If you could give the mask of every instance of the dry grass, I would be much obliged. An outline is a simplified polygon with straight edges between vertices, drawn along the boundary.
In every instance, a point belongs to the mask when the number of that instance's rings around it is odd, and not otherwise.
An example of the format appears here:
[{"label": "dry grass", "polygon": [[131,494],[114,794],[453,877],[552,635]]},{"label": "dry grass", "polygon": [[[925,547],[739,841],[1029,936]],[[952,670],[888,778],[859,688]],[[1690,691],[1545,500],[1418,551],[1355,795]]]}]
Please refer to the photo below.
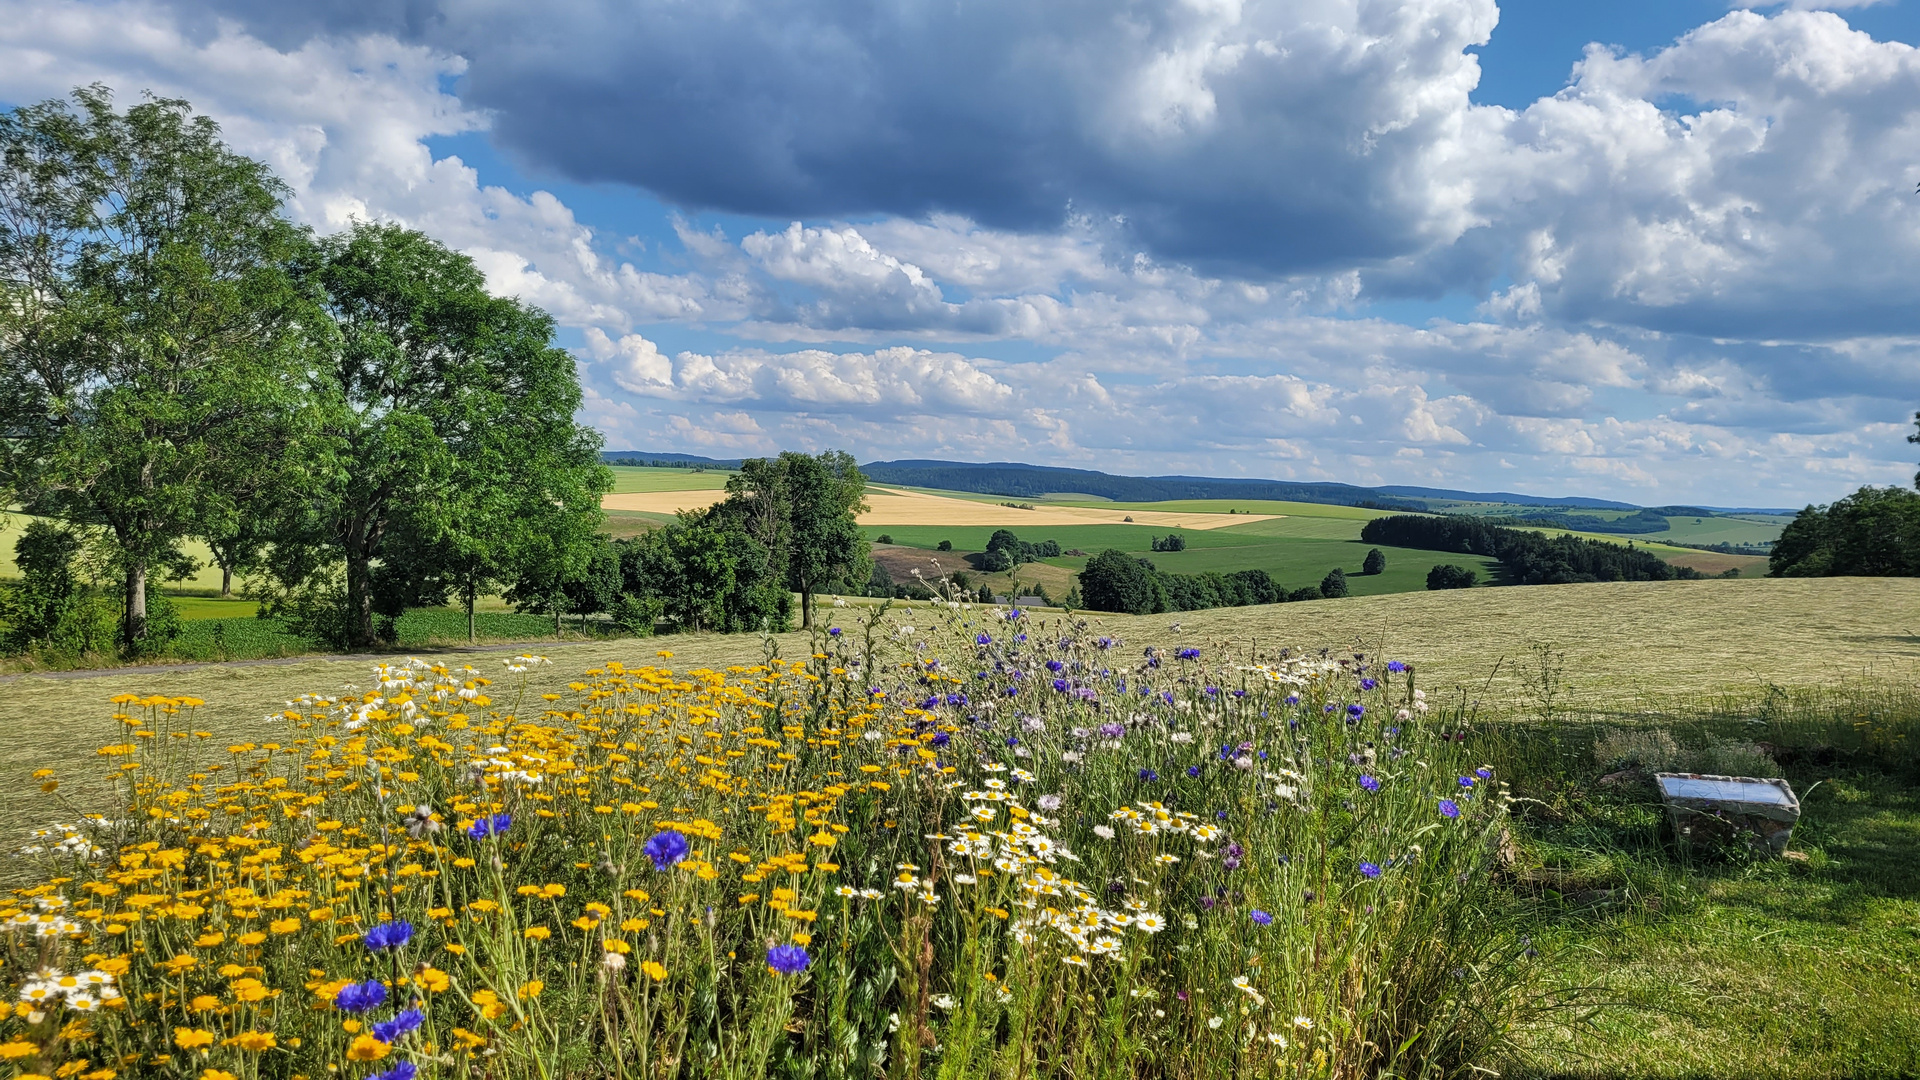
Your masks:
[{"label": "dry grass", "polygon": [[[858,517],[861,525],[886,526],[919,525],[960,525],[1020,527],[1131,523],[1149,526],[1206,530],[1270,519],[1276,515],[1231,515],[1210,512],[1135,510],[1037,504],[1033,510],[903,489],[869,487],[865,497],[871,509]],[[613,493],[602,498],[604,509],[668,513],[710,506],[724,495],[715,489]]]}]

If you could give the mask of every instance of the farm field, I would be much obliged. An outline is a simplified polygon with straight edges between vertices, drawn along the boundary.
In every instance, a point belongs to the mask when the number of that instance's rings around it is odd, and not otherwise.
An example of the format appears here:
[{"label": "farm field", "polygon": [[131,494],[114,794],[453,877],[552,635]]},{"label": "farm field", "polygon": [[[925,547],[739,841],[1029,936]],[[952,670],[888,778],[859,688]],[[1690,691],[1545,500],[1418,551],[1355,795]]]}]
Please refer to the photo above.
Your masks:
[{"label": "farm field", "polygon": [[611,466],[610,470],[614,477],[613,493],[722,490],[731,473],[723,470],[692,470],[623,466]]},{"label": "farm field", "polygon": [[[1920,959],[1920,806],[1910,782],[1849,759],[1785,763],[1805,810],[1793,842],[1804,861],[1722,862],[1681,858],[1661,833],[1662,812],[1630,792],[1594,786],[1593,738],[1606,724],[1663,725],[1689,741],[1718,730],[1751,735],[1757,703],[1771,702],[1763,736],[1782,742],[1805,732],[1919,720],[1920,636],[1920,580],[1806,579],[1607,584],[1401,595],[1186,614],[1175,632],[1166,617],[1094,617],[1086,631],[1119,635],[1125,656],[1147,643],[1192,645],[1224,660],[1271,654],[1281,646],[1346,648],[1406,659],[1436,702],[1465,694],[1482,705],[1473,745],[1526,798],[1515,828],[1524,867],[1514,900],[1546,962],[1542,977],[1577,992],[1592,1010],[1584,1027],[1529,1029],[1520,1051],[1493,1062],[1503,1076],[1650,1080],[1902,1076],[1920,1068],[1920,1016],[1911,991]],[[8,831],[70,813],[20,780],[35,767],[58,768],[66,782],[60,793],[83,808],[101,796],[88,777],[102,771],[89,748],[119,737],[106,699],[118,691],[198,696],[207,702],[193,719],[212,758],[230,743],[282,737],[278,720],[263,719],[296,694],[367,683],[368,658],[0,680],[0,729],[21,734],[0,751],[0,821]],[[758,661],[758,639],[692,635],[558,646],[544,651],[555,661],[520,684],[503,673],[501,652],[449,653],[447,660],[495,675],[494,697],[505,712],[524,711],[589,668],[614,660],[686,670]],[[1567,681],[1556,728],[1538,726],[1538,686],[1526,672],[1537,644],[1556,643]],[[891,621],[925,627],[940,618],[927,604],[895,605]],[[853,628],[872,607],[827,608],[828,622]],[[808,650],[806,637],[788,633],[777,640],[788,656]]]}]

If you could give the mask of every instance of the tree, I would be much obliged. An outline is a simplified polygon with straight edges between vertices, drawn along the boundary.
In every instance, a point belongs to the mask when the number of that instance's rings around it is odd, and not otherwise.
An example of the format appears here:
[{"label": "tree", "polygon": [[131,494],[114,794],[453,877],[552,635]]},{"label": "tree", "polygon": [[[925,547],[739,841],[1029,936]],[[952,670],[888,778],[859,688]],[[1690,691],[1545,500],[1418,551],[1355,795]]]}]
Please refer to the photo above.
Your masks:
[{"label": "tree", "polygon": [[[1920,430],[1916,430],[1916,432],[1907,436],[1907,441],[1911,443],[1920,444]],[[1914,422],[1917,429],[1920,429],[1920,410],[1915,412]],[[1920,488],[1920,473],[1916,473],[1915,484],[1916,488]]]},{"label": "tree", "polygon": [[657,613],[683,631],[785,630],[793,598],[780,577],[772,573],[770,554],[737,519],[715,508],[700,512],[683,512],[677,522],[621,546],[622,599],[617,608],[648,601],[657,603]]},{"label": "tree", "polygon": [[949,540],[941,540],[936,547],[936,551],[949,552],[953,550],[953,543]]},{"label": "tree", "polygon": [[98,85],[0,116],[0,414],[7,418],[4,474],[14,497],[36,512],[102,530],[122,583],[121,645],[132,652],[147,638],[152,575],[190,572],[178,545],[205,521],[223,518],[233,501],[228,482],[260,464],[261,445],[243,434],[300,407],[307,385],[301,360],[324,329],[294,271],[311,247],[308,236],[278,213],[287,190],[264,165],[234,153],[221,142],[217,125],[182,101],[156,98],[116,113],[109,90]]},{"label": "tree", "polygon": [[894,542],[890,534],[881,534],[875,538],[875,542],[884,545],[892,545]]},{"label": "tree", "polygon": [[1155,569],[1150,562],[1133,557],[1118,549],[1108,549],[1090,559],[1078,576],[1078,587],[1087,608],[1091,610],[1132,614],[1148,614],[1156,609]]},{"label": "tree", "polygon": [[1807,506],[1785,527],[1770,556],[1768,575],[1776,577],[1853,576],[1920,576],[1920,494],[1900,488],[1868,486],[1828,506]]},{"label": "tree", "polygon": [[747,459],[727,484],[728,499],[718,508],[765,548],[772,578],[800,596],[802,628],[811,627],[812,597],[817,590],[836,579],[864,577],[866,573],[869,545],[857,522],[857,515],[868,508],[864,500],[865,479],[850,454],[836,450],[813,455],[788,450],[774,459]]},{"label": "tree", "polygon": [[598,461],[599,437],[572,420],[582,398],[572,357],[552,344],[553,321],[537,308],[486,293],[484,277],[470,259],[420,233],[390,225],[358,224],[326,241],[313,272],[336,330],[336,343],[319,364],[318,382],[323,405],[314,452],[307,461],[306,512],[299,532],[277,544],[278,574],[291,586],[340,571],[343,645],[362,645],[372,640],[376,587],[404,607],[414,586],[374,577],[392,548],[410,548],[413,573],[459,585],[468,601],[494,580],[512,580],[517,602],[556,612],[563,606],[564,584],[584,571],[600,521],[599,496],[611,487],[610,473]]},{"label": "tree", "polygon": [[1337,598],[1349,596],[1348,584],[1343,569],[1335,568],[1324,577],[1319,587],[1321,595],[1326,598]]},{"label": "tree", "polygon": [[1386,557],[1377,547],[1369,550],[1364,560],[1362,570],[1364,574],[1371,576],[1383,573],[1386,567]]},{"label": "tree", "polygon": [[1471,569],[1449,564],[1441,564],[1431,568],[1426,579],[1426,586],[1428,590],[1436,591],[1441,590],[1471,588],[1477,584],[1477,573]]}]

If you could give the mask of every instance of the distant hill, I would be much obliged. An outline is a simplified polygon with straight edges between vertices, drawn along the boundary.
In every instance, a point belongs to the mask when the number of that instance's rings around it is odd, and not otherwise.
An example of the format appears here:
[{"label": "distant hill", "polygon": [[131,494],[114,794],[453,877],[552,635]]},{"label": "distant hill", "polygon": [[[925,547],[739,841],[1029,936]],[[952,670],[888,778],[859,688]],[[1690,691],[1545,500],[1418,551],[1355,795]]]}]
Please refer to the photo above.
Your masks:
[{"label": "distant hill", "polygon": [[[864,463],[861,468],[870,482],[1027,498],[1059,493],[1078,493],[1119,502],[1153,502],[1183,499],[1258,499],[1355,506],[1402,511],[1429,511],[1431,502],[1475,502],[1562,512],[1523,514],[1529,523],[1604,532],[1653,532],[1665,527],[1660,515],[1697,516],[1734,513],[1791,514],[1793,509],[1678,507],[1643,508],[1631,503],[1577,496],[1552,497],[1407,486],[1366,487],[1337,483],[1203,477],[1178,475],[1141,477],[1012,462],[977,463],[924,459]],[[603,461],[620,464],[737,468],[741,459],[716,459],[690,454],[630,450],[604,452]],[[1615,522],[1565,511],[1636,511],[1635,517]]]}]

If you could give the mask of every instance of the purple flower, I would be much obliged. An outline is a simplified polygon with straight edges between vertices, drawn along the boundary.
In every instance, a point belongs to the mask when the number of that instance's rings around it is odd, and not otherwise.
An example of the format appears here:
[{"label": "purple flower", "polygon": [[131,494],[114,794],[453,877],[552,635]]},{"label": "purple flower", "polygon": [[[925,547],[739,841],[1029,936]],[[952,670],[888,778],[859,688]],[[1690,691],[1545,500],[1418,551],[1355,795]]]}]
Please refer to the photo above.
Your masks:
[{"label": "purple flower", "polygon": [[363,1013],[378,1007],[387,999],[387,988],[377,980],[370,980],[365,982],[349,984],[338,992],[334,1000],[335,1007],[341,1011],[351,1013]]},{"label": "purple flower", "polygon": [[1369,792],[1377,792],[1380,787],[1380,782],[1375,778],[1370,775],[1363,775],[1359,781],[1359,785],[1365,790]]},{"label": "purple flower", "polygon": [[1359,872],[1365,877],[1371,879],[1379,878],[1381,871],[1379,866],[1370,862],[1361,862],[1359,865]]},{"label": "purple flower", "polygon": [[1360,684],[1361,688],[1366,691],[1372,691],[1378,684],[1372,677],[1362,678]]},{"label": "purple flower", "polygon": [[1284,700],[1284,704],[1291,706],[1295,706],[1299,704],[1301,699],[1298,695],[1289,695]]},{"label": "purple flower", "polygon": [[1009,685],[1005,689],[1006,696],[1011,697],[1017,696],[1019,688],[1016,686]]},{"label": "purple flower", "polygon": [[1122,738],[1125,734],[1125,728],[1123,724],[1116,722],[1107,722],[1099,726],[1098,733],[1103,737],[1117,739]]},{"label": "purple flower", "polygon": [[1188,776],[1194,778],[1199,778],[1202,774],[1202,770],[1198,765],[1188,767],[1186,771]]},{"label": "purple flower", "polygon": [[1157,772],[1150,768],[1143,768],[1138,771],[1138,779],[1145,781],[1157,781],[1159,778]]},{"label": "purple flower", "polygon": [[969,704],[967,696],[963,693],[954,693],[946,696],[945,703],[950,706],[965,706]]},{"label": "purple flower", "polygon": [[983,646],[991,644],[992,640],[991,636],[983,632],[978,635],[976,639],[976,643]]},{"label": "purple flower", "polygon": [[497,813],[489,817],[483,816],[474,821],[467,830],[469,837],[475,840],[485,839],[491,836],[497,836],[505,833],[511,825],[512,821],[511,815],[504,813]]},{"label": "purple flower", "polygon": [[1401,673],[1406,670],[1406,666],[1402,661],[1394,660],[1387,663],[1387,671],[1394,673]]},{"label": "purple flower", "polygon": [[1441,799],[1438,803],[1438,809],[1441,814],[1448,818],[1457,818],[1460,813],[1459,805],[1451,799]]},{"label": "purple flower", "polygon": [[769,949],[766,959],[767,965],[774,973],[784,975],[795,975],[804,970],[809,964],[811,959],[805,948],[797,945],[778,945]]},{"label": "purple flower", "polygon": [[412,1061],[402,1061],[395,1064],[393,1068],[379,1073],[370,1075],[366,1080],[415,1080],[417,1072],[417,1066]]},{"label": "purple flower", "polygon": [[836,637],[840,636],[842,632],[841,628],[837,627],[830,627],[828,631],[829,636]]},{"label": "purple flower", "polygon": [[1178,659],[1185,660],[1197,660],[1200,656],[1200,650],[1197,648],[1190,647],[1179,649],[1176,654]]},{"label": "purple flower", "polygon": [[690,851],[690,843],[684,835],[674,830],[664,830],[654,835],[643,848],[643,853],[653,861],[657,871],[663,871],[685,859]]},{"label": "purple flower", "polygon": [[1265,926],[1270,925],[1273,921],[1273,916],[1263,910],[1255,909],[1249,914],[1253,922],[1261,926]]},{"label": "purple flower", "polygon": [[1348,705],[1347,712],[1350,719],[1357,720],[1364,716],[1366,710],[1364,706],[1357,704]]},{"label": "purple flower", "polygon": [[1475,775],[1481,779],[1490,779],[1492,772],[1489,768],[1483,767],[1475,770]]},{"label": "purple flower", "polygon": [[1064,692],[1068,690],[1069,684],[1067,680],[1063,679],[1053,679],[1052,684],[1053,688],[1058,692]]},{"label": "purple flower", "polygon": [[1051,671],[1057,673],[1063,670],[1064,664],[1058,660],[1048,660],[1045,666]]},{"label": "purple flower", "polygon": [[382,923],[369,930],[363,939],[366,948],[370,951],[379,951],[398,948],[405,945],[413,934],[413,928],[409,922],[403,920]]},{"label": "purple flower", "polygon": [[425,1018],[423,1013],[414,1007],[396,1014],[392,1019],[373,1025],[372,1034],[381,1041],[391,1044],[422,1025]]},{"label": "purple flower", "polygon": [[950,741],[950,733],[944,732],[938,732],[931,738],[931,745],[938,747],[945,747]]},{"label": "purple flower", "polygon": [[1457,781],[1462,788],[1472,788],[1476,782],[1474,778],[1465,776],[1460,776]]}]

